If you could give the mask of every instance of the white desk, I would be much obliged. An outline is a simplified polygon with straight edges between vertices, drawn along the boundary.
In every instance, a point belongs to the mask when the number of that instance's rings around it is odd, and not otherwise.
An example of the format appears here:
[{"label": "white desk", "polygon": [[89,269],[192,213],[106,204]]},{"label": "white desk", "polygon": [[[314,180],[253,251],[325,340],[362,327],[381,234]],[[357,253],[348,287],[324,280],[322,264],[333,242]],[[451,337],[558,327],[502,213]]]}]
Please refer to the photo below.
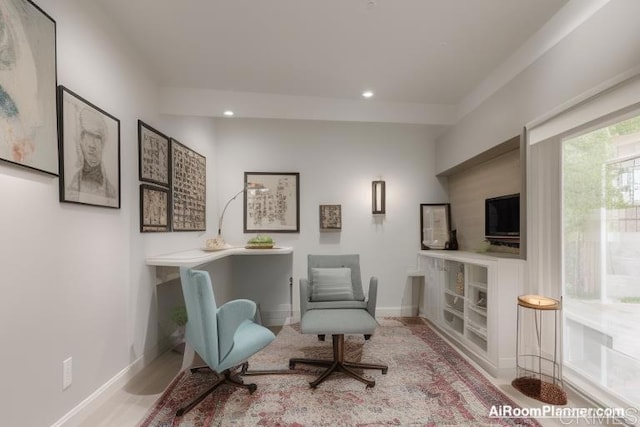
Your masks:
[{"label": "white desk", "polygon": [[197,267],[210,272],[217,302],[221,304],[231,299],[242,298],[252,299],[261,305],[262,321],[267,325],[281,325],[292,312],[292,259],[293,249],[289,247],[276,247],[272,249],[247,249],[242,246],[216,251],[207,251],[203,249],[194,249],[154,256],[147,257],[145,261],[148,266],[155,267],[155,284],[158,285],[179,279],[179,267]]}]

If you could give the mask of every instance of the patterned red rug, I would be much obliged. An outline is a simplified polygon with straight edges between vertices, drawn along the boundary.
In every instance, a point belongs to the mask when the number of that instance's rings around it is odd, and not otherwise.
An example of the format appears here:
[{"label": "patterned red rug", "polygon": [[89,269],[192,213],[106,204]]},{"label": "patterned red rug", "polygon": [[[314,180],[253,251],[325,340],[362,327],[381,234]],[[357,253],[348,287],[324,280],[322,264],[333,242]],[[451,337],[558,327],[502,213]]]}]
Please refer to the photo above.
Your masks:
[{"label": "patterned red rug", "polygon": [[[320,368],[297,366],[296,371],[306,369],[299,375],[273,375],[245,377],[245,382],[255,382],[259,388],[251,395],[245,390],[222,386],[183,417],[175,418],[176,409],[196,396],[213,381],[214,374],[207,370],[195,373],[182,372],[173,381],[139,427],[157,427],[180,426],[191,427],[230,426],[328,426],[415,425],[430,426],[453,425],[485,426],[540,425],[533,419],[501,419],[488,417],[492,406],[508,405],[518,407],[419,318],[384,318],[371,340],[365,342],[362,336],[348,336],[345,345],[345,359],[387,364],[389,368],[386,376],[377,371],[366,370],[365,375],[375,378],[376,386],[371,389],[341,373],[334,373],[314,390],[310,388],[308,382],[316,378]],[[274,342],[250,360],[250,369],[286,369],[290,357],[332,358],[331,341],[319,342],[315,336],[300,334],[298,324],[283,327]]]}]

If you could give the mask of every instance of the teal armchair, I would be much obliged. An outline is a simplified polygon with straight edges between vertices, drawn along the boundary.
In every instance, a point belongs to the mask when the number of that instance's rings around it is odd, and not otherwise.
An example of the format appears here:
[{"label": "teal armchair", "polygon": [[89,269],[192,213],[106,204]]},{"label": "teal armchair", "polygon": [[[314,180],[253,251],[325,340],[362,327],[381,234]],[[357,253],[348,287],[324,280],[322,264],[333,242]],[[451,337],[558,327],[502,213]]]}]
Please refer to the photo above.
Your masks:
[{"label": "teal armchair", "polygon": [[[177,410],[176,415],[180,417],[194,407],[223,383],[245,388],[251,393],[256,390],[256,384],[244,384],[238,374],[231,373],[233,369],[241,365],[246,369],[246,361],[253,355],[265,347],[275,339],[274,334],[268,329],[254,322],[256,311],[256,302],[244,299],[232,300],[217,308],[209,272],[193,270],[182,266],[180,273],[182,287],[188,318],[186,326],[186,341],[198,354],[210,369],[214,371],[218,377],[215,383],[207,390],[187,405]],[[201,368],[193,368],[192,373]]]}]

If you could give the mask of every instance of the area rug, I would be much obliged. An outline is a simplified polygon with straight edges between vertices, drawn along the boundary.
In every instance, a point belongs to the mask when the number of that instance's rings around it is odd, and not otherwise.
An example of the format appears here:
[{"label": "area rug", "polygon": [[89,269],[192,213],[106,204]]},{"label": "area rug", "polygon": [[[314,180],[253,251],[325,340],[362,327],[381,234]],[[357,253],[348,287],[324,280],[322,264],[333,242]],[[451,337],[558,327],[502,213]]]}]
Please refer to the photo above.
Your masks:
[{"label": "area rug", "polygon": [[[376,380],[376,387],[367,389],[363,384],[341,373],[334,373],[314,390],[309,387],[309,382],[317,377],[322,368],[295,366],[300,374],[253,376],[244,378],[245,382],[255,382],[259,388],[251,395],[245,390],[223,385],[183,417],[175,417],[175,411],[207,388],[215,377],[210,371],[182,372],[177,376],[139,426],[144,427],[281,426],[286,427],[313,426],[371,426],[375,425],[420,426],[462,425],[485,426],[540,425],[533,419],[502,419],[490,417],[492,405],[518,407],[450,346],[420,318],[383,318],[369,342],[361,336],[348,336],[345,340],[345,359],[387,364],[389,368],[385,376],[379,371],[366,370],[364,374]],[[249,369],[288,369],[288,358],[295,357],[331,359],[332,355],[331,341],[320,342],[316,336],[300,334],[299,323],[283,327],[275,341],[249,360]]]}]

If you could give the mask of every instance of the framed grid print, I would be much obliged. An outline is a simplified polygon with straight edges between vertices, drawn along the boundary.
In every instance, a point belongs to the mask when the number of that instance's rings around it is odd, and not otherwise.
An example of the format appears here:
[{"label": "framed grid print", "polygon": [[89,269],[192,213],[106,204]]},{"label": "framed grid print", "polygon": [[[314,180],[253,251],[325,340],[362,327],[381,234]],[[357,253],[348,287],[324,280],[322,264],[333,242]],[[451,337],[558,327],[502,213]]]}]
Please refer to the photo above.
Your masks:
[{"label": "framed grid print", "polygon": [[139,180],[149,182],[167,187],[170,187],[170,138],[140,120],[138,120],[138,141],[139,163]]},{"label": "framed grid print", "polygon": [[140,232],[166,232],[171,231],[170,220],[170,193],[169,189],[145,184],[140,185]]},{"label": "framed grid print", "polygon": [[172,193],[172,227],[174,231],[206,231],[206,158],[172,138],[170,142],[171,147]]},{"label": "framed grid print", "polygon": [[341,205],[319,205],[319,216],[320,230],[322,231],[341,230],[342,226],[341,209]]},{"label": "framed grid print", "polygon": [[245,188],[256,187],[264,188],[264,191],[244,191],[244,233],[259,232],[299,232],[299,173],[257,172],[245,172]]}]

